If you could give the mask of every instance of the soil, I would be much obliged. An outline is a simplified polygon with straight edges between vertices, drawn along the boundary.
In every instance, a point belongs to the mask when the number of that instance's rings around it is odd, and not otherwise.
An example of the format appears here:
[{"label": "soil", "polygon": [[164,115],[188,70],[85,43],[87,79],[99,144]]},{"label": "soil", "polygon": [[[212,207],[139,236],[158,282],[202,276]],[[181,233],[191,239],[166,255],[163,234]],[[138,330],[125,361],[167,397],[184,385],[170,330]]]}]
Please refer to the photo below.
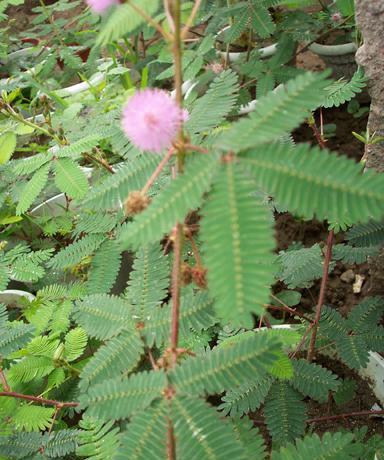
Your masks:
[{"label": "soil", "polygon": [[[357,387],[354,397],[348,402],[338,405],[332,400],[325,403],[319,403],[308,398],[303,399],[307,406],[307,411],[308,419],[315,419],[328,416],[345,414],[369,410],[376,404],[380,405],[378,400],[370,388],[369,381],[360,377],[357,373],[350,369],[340,362],[323,355],[316,357],[315,362],[330,370],[341,378],[353,380],[357,383]],[[307,425],[307,433],[314,431],[320,436],[326,432],[335,432],[344,429],[348,431],[364,427],[368,428],[367,432],[370,437],[376,434],[384,436],[384,428],[383,417],[373,416],[362,416],[358,417],[345,417],[335,420],[331,420],[312,423]],[[264,437],[266,444],[270,447],[272,443],[267,429],[264,423],[263,412],[261,409],[256,412],[248,415]]]}]

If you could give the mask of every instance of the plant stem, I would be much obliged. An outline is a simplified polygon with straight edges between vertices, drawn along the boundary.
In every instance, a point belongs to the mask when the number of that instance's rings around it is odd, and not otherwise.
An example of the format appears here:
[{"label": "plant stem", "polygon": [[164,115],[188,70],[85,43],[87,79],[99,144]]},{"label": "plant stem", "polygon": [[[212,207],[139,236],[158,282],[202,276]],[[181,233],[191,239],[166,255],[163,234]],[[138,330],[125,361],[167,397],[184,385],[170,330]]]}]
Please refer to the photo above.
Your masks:
[{"label": "plant stem", "polygon": [[167,153],[163,158],[147,182],[144,186],[141,193],[145,194],[147,193],[154,182],[166,165],[175,152],[174,148],[170,148]]},{"label": "plant stem", "polygon": [[379,415],[384,415],[384,410],[368,410],[364,411],[354,412],[349,413],[339,414],[330,416],[326,416],[317,418],[310,419],[305,423],[317,423],[325,421],[335,420],[350,417],[358,417],[362,416]]},{"label": "plant stem", "polygon": [[171,36],[163,29],[159,23],[158,23],[142,9],[134,2],[131,0],[127,0],[127,4],[142,17],[145,21],[156,29],[167,41],[171,41]]},{"label": "plant stem", "polygon": [[28,395],[23,394],[11,391],[2,391],[4,392],[0,392],[0,397],[4,396],[5,397],[11,397],[30,401],[45,405],[49,405],[62,408],[65,407],[76,407],[80,404],[77,402],[62,402],[54,400],[46,399],[39,397]]},{"label": "plant stem", "polygon": [[181,39],[184,40],[189,30],[192,25],[194,20],[201,5],[202,1],[203,0],[195,0],[195,2],[190,15],[181,33]]},{"label": "plant stem", "polygon": [[4,390],[7,392],[11,391],[10,390],[10,388],[8,384],[7,380],[5,376],[2,368],[0,368],[0,381],[2,385]]},{"label": "plant stem", "polygon": [[329,273],[329,268],[332,256],[332,251],[334,238],[334,234],[333,230],[330,230],[327,240],[326,254],[325,255],[323,269],[323,273],[320,290],[318,301],[316,308],[316,312],[315,317],[313,324],[312,333],[308,353],[307,357],[308,361],[312,361],[314,353],[317,333],[318,328],[318,324],[320,320],[322,308],[324,301],[327,284]]}]

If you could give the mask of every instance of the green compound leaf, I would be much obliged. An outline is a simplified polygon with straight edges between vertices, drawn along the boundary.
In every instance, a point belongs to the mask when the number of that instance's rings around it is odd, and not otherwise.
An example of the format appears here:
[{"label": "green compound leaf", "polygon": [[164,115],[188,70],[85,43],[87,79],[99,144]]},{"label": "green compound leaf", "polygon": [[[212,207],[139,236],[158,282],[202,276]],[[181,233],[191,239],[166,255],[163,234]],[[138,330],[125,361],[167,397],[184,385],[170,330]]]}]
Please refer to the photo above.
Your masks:
[{"label": "green compound leaf", "polygon": [[174,426],[175,436],[178,441],[176,444],[176,455],[178,459],[185,460],[205,459],[208,460],[246,460],[245,452],[241,444],[236,437],[230,424],[221,418],[215,409],[209,406],[205,401],[188,397],[177,397],[172,400],[171,415]]},{"label": "green compound leaf", "polygon": [[161,193],[157,196],[146,210],[137,216],[137,217],[132,223],[128,223],[123,229],[120,236],[120,240],[124,248],[129,247],[136,249],[140,247],[159,240],[167,233],[171,231],[177,221],[182,221],[190,210],[197,208],[199,206],[203,193],[209,188],[212,175],[216,168],[217,161],[216,157],[209,155],[197,155],[187,165],[184,174],[180,175]]},{"label": "green compound leaf", "polygon": [[244,163],[250,170],[257,184],[266,192],[274,197],[279,204],[308,220],[315,216],[319,219],[326,219],[337,222],[344,221],[352,222],[367,221],[372,218],[377,219],[384,215],[384,176],[370,171],[362,174],[361,166],[350,160],[317,148],[313,148],[305,144],[290,148],[281,144],[271,144],[245,154]]},{"label": "green compound leaf", "polygon": [[219,315],[226,320],[230,320],[238,325],[253,327],[251,313],[263,314],[264,310],[262,305],[269,302],[269,288],[273,281],[273,251],[275,244],[273,236],[271,215],[267,207],[259,203],[253,193],[255,189],[254,184],[248,179],[239,166],[231,162],[223,166],[217,176],[207,202],[202,210],[203,218],[201,224],[201,237],[203,241],[203,257],[208,270],[208,284],[212,297],[216,300],[215,308]]},{"label": "green compound leaf", "polygon": [[32,204],[43,189],[47,183],[49,171],[50,171],[51,163],[47,163],[40,167],[34,174],[30,180],[25,186],[21,192],[19,201],[16,208],[16,214],[18,215],[22,214],[27,211]]},{"label": "green compound leaf", "polygon": [[265,404],[264,413],[268,429],[272,437],[273,441],[281,445],[285,444],[296,439],[304,434],[306,417],[306,406],[302,400],[302,396],[287,383],[278,381],[273,384]]},{"label": "green compound leaf", "polygon": [[256,380],[264,378],[267,374],[269,368],[279,357],[280,343],[277,339],[266,334],[256,334],[252,332],[245,334],[236,341],[216,347],[211,351],[195,358],[189,358],[169,373],[170,378],[175,386],[176,390],[184,394],[191,394],[218,393],[239,386],[246,380]]},{"label": "green compound leaf", "polygon": [[232,125],[230,129],[222,134],[216,144],[221,148],[238,152],[255,146],[259,144],[272,141],[289,132],[297,126],[308,116],[310,112],[322,103],[324,99],[324,89],[328,84],[323,74],[307,73],[290,80],[285,86],[274,91],[259,99],[252,114],[248,117]]},{"label": "green compound leaf", "polygon": [[144,372],[132,375],[129,379],[121,380],[116,378],[108,380],[89,388],[88,393],[80,397],[80,404],[82,409],[87,408],[86,415],[92,417],[96,417],[102,420],[117,420],[127,418],[137,412],[142,411],[148,407],[154,399],[161,397],[162,392],[166,386],[166,377],[164,373],[160,371]]},{"label": "green compound leaf", "polygon": [[80,198],[84,197],[88,190],[88,182],[85,174],[75,162],[68,158],[60,158],[54,162],[56,175],[55,180],[58,189],[72,198]]}]

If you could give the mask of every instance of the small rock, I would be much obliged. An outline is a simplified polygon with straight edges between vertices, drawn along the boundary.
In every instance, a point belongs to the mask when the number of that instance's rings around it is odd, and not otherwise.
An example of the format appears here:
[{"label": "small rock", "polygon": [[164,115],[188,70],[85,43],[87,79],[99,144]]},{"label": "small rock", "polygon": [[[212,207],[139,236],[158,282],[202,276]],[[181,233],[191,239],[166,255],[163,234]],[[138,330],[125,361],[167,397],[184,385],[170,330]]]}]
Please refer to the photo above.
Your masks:
[{"label": "small rock", "polygon": [[365,276],[357,274],[355,277],[355,281],[353,285],[353,293],[357,294],[361,292],[361,290],[363,283],[365,279]]},{"label": "small rock", "polygon": [[348,270],[342,273],[340,277],[340,279],[344,282],[348,283],[352,283],[355,279],[355,274],[352,269],[348,269]]}]

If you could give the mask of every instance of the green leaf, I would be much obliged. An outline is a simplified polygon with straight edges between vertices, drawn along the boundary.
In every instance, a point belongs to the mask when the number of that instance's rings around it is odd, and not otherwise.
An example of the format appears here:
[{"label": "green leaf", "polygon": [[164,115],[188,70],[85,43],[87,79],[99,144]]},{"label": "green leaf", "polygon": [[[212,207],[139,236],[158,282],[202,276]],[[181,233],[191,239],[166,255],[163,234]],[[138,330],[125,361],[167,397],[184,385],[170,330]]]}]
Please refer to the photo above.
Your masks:
[{"label": "green leaf", "polygon": [[76,307],[73,315],[76,322],[82,326],[90,336],[104,340],[112,337],[118,334],[125,329],[132,329],[131,308],[127,301],[118,297],[100,294],[96,295],[91,295],[76,303]]},{"label": "green leaf", "polygon": [[304,359],[292,360],[295,375],[292,381],[293,386],[305,396],[307,396],[320,402],[327,402],[329,391],[336,391],[341,382],[337,380],[337,376],[327,369],[317,364],[311,363]]},{"label": "green leaf", "polygon": [[155,155],[151,154],[143,154],[138,157],[133,159],[117,168],[115,174],[109,176],[99,185],[92,188],[92,193],[83,200],[83,204],[93,208],[104,209],[114,208],[121,205],[126,199],[131,191],[138,190],[142,188],[159,162]]},{"label": "green leaf", "polygon": [[47,183],[49,171],[50,171],[51,163],[46,163],[37,170],[32,177],[29,182],[25,185],[20,194],[20,198],[16,208],[16,214],[18,215],[22,214],[27,211],[32,204],[43,189]]},{"label": "green leaf", "polygon": [[220,317],[240,325],[252,327],[253,321],[250,313],[254,312],[262,315],[264,311],[262,305],[269,302],[269,288],[273,281],[273,256],[272,252],[275,244],[272,231],[272,222],[270,213],[267,207],[259,203],[253,193],[255,189],[254,185],[234,162],[229,162],[223,166],[217,176],[207,202],[202,209],[203,217],[201,224],[201,237],[203,241],[203,257],[208,270],[208,284],[212,297],[216,300],[215,307]]},{"label": "green leaf", "polygon": [[114,454],[115,454],[120,443],[119,438],[119,427],[113,427],[114,423],[111,421],[104,424],[92,418],[85,417],[78,423],[82,429],[78,436],[78,445],[76,449],[76,454],[81,457],[85,457],[89,460],[100,460],[115,459]]},{"label": "green leaf", "polygon": [[92,417],[96,417],[102,420],[117,420],[127,418],[138,412],[145,410],[151,403],[154,399],[159,398],[166,386],[166,375],[162,371],[144,372],[132,375],[130,378],[124,380],[116,379],[107,380],[102,383],[89,388],[88,393],[80,396],[81,409],[87,408],[86,415]]},{"label": "green leaf", "polygon": [[226,70],[216,77],[205,94],[197,100],[192,109],[188,119],[185,125],[186,129],[191,133],[196,134],[204,131],[207,132],[218,126],[231,111],[236,103],[238,90],[238,79],[236,74],[231,70]]},{"label": "green leaf", "polygon": [[269,375],[261,379],[254,379],[228,391],[222,398],[223,403],[219,407],[225,415],[230,415],[231,417],[240,416],[257,410],[264,401],[270,390],[273,383],[273,380]]},{"label": "green leaf", "polygon": [[369,359],[369,350],[367,344],[361,336],[357,335],[348,335],[344,337],[339,337],[336,341],[337,349],[342,360],[347,366],[358,370],[367,366]]},{"label": "green leaf", "polygon": [[52,417],[54,416],[55,409],[51,407],[50,408],[33,405],[25,405],[25,404],[17,409],[16,413],[12,416],[12,421],[18,430],[29,431],[43,431],[49,427],[53,421]]},{"label": "green leaf", "polygon": [[209,155],[203,155],[199,154],[193,158],[187,164],[184,174],[178,176],[166,189],[156,196],[148,208],[136,217],[132,223],[128,223],[123,229],[120,235],[120,240],[123,246],[137,248],[159,240],[167,233],[171,231],[177,221],[182,221],[190,210],[192,210],[199,206],[202,195],[209,188],[211,177],[214,172],[217,161],[216,157]]},{"label": "green leaf", "polygon": [[138,363],[144,350],[143,343],[139,334],[135,331],[124,331],[110,340],[100,347],[84,367],[80,376],[81,380],[80,385],[84,389],[89,385],[93,385],[109,378],[121,376],[123,371],[127,373],[131,372]]},{"label": "green leaf", "polygon": [[372,218],[381,218],[384,213],[384,176],[368,170],[362,175],[361,166],[353,161],[317,148],[313,148],[305,144],[290,148],[281,144],[271,144],[248,153],[244,159],[244,164],[251,172],[257,184],[267,193],[273,195],[277,202],[291,211],[307,219],[311,219],[315,214],[318,219],[326,219],[337,222],[344,221],[352,222],[367,221]]},{"label": "green leaf", "polygon": [[73,198],[80,198],[84,197],[88,190],[88,182],[85,174],[75,162],[68,158],[59,158],[54,162],[56,175],[55,182],[59,190]]},{"label": "green leaf", "polygon": [[171,409],[171,416],[174,427],[175,436],[178,442],[176,444],[176,458],[183,460],[207,459],[212,460],[245,460],[245,452],[242,446],[234,434],[229,423],[219,417],[217,411],[213,408],[209,407],[205,401],[188,397],[178,397],[172,398]]},{"label": "green leaf", "polygon": [[73,361],[80,357],[83,353],[88,341],[87,333],[80,327],[75,328],[70,330],[65,337],[64,348],[64,355],[65,359],[69,362]]},{"label": "green leaf", "polygon": [[3,164],[7,163],[12,156],[15,150],[16,146],[16,134],[13,132],[6,132],[0,136],[0,165]]},{"label": "green leaf", "polygon": [[118,39],[133,31],[134,30],[145,22],[144,18],[129,4],[135,5],[143,11],[147,16],[152,17],[158,9],[159,5],[159,0],[131,0],[127,3],[116,7],[109,16],[100,33],[97,40],[97,45],[105,45],[110,42]]},{"label": "green leaf", "polygon": [[281,445],[285,444],[296,439],[304,434],[306,417],[306,407],[302,400],[302,396],[287,383],[280,381],[274,383],[266,401],[264,409],[264,413],[268,430],[272,437],[273,441]]},{"label": "green leaf", "polygon": [[229,130],[225,132],[218,138],[217,145],[224,149],[238,152],[266,142],[272,141],[289,132],[297,126],[309,115],[309,111],[313,110],[322,103],[324,96],[324,89],[328,83],[325,79],[323,74],[307,73],[290,80],[285,86],[278,90],[270,93],[259,99],[254,111],[250,116],[239,121],[233,124]]},{"label": "green leaf", "polygon": [[337,405],[342,405],[349,402],[354,399],[355,393],[357,389],[357,382],[354,380],[350,379],[346,378],[348,379],[343,380],[341,384],[333,395],[333,398]]},{"label": "green leaf", "polygon": [[2,291],[6,289],[9,281],[9,274],[7,265],[2,261],[0,261],[0,291]]},{"label": "green leaf", "polygon": [[70,429],[61,429],[63,430],[55,431],[51,432],[47,440],[44,444],[44,454],[50,458],[65,458],[69,454],[75,451],[77,444],[79,434],[80,430]]},{"label": "green leaf", "polygon": [[280,452],[273,452],[272,456],[272,460],[349,460],[356,458],[353,454],[353,449],[351,445],[353,441],[353,433],[328,433],[328,432],[323,435],[322,440],[316,433],[306,436],[303,440],[299,439],[296,441],[296,445],[290,444],[285,447],[281,448]]},{"label": "green leaf", "polygon": [[87,291],[90,294],[95,294],[108,293],[112,288],[115,282],[119,272],[121,264],[122,253],[118,245],[115,240],[107,240],[101,244],[92,260],[90,271],[88,276]]},{"label": "green leaf", "polygon": [[346,102],[351,100],[356,94],[361,93],[362,90],[366,85],[367,78],[366,78],[362,69],[363,68],[359,68],[354,74],[350,81],[346,81],[343,79],[334,82],[326,88],[325,87],[326,97],[324,104],[323,102],[323,107],[327,108],[334,107],[332,106],[338,107]]},{"label": "green leaf", "polygon": [[249,459],[265,460],[267,456],[266,448],[265,443],[263,436],[258,429],[253,427],[253,422],[249,419],[245,418],[239,419],[233,419],[232,422],[235,433],[235,435],[242,445],[245,450],[246,458]]},{"label": "green leaf", "polygon": [[13,365],[9,371],[8,375],[11,380],[18,382],[27,382],[44,377],[54,370],[54,364],[51,358],[43,356],[30,356],[25,358]]},{"label": "green leaf", "polygon": [[30,324],[18,323],[16,324],[12,324],[12,327],[8,326],[7,330],[3,331],[0,337],[0,356],[6,357],[13,352],[23,347],[31,340],[34,329]]},{"label": "green leaf", "polygon": [[243,336],[233,343],[223,346],[216,347],[211,351],[195,358],[188,358],[168,374],[177,391],[188,394],[218,393],[240,385],[246,380],[257,380],[266,377],[268,368],[278,359],[280,346],[278,340],[270,337],[266,334],[257,334],[252,332]]},{"label": "green leaf", "polygon": [[142,321],[149,315],[152,315],[155,308],[160,306],[167,294],[169,283],[169,262],[168,257],[163,254],[163,250],[160,244],[156,243],[142,248],[137,252],[133,265],[125,296],[129,299],[133,306],[135,316]]},{"label": "green leaf", "polygon": [[128,429],[122,438],[122,445],[113,460],[167,460],[167,435],[168,421],[166,416],[167,412],[166,403],[162,402],[149,408],[143,412],[134,416],[128,425]]},{"label": "green leaf", "polygon": [[250,3],[249,1],[251,17],[251,21],[252,27],[256,33],[260,38],[266,38],[270,37],[273,33],[276,27],[269,13],[267,8],[261,7],[255,8],[251,1]]}]

